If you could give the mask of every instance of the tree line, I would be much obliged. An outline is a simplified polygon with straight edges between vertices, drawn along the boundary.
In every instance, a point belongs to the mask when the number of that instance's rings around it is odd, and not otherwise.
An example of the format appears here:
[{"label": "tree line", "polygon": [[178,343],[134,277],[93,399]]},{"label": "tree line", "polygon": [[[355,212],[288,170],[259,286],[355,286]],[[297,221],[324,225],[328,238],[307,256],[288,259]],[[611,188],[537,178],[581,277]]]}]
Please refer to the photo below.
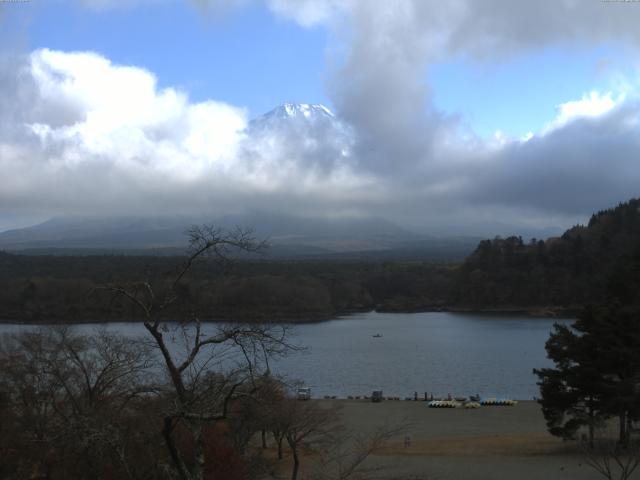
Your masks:
[{"label": "tree line", "polygon": [[[453,266],[426,262],[251,261],[238,260],[220,269],[210,261],[195,265],[191,276],[181,284],[181,299],[162,313],[168,317],[180,315],[183,308],[194,305],[205,319],[250,322],[273,321],[296,322],[325,320],[340,314],[377,309],[383,311],[413,311],[443,308],[451,280]],[[0,252],[0,302],[3,306],[0,321],[9,322],[77,323],[91,321],[141,321],[140,312],[129,303],[120,298],[114,299],[104,291],[97,291],[95,287],[106,282],[126,282],[145,277],[160,288],[179,258],[170,257],[89,256],[85,257],[35,256],[14,255]]]}]

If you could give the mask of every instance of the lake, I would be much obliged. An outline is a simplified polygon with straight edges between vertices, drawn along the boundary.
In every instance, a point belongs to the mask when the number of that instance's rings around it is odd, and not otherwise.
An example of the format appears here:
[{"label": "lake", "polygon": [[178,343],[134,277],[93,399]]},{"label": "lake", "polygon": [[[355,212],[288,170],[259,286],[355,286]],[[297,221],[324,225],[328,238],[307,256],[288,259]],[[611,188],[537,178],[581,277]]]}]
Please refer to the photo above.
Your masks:
[{"label": "lake", "polygon": [[[532,369],[551,365],[543,348],[554,322],[567,323],[572,321],[503,314],[467,314],[440,312],[414,313],[382,313],[371,312],[351,315],[320,323],[299,325],[294,328],[293,341],[308,348],[304,351],[272,363],[273,372],[295,379],[299,379],[312,388],[313,396],[336,395],[341,398],[350,395],[370,395],[372,390],[382,389],[387,396],[412,396],[415,390],[421,395],[428,392],[438,396],[475,394],[522,399],[531,399],[539,395]],[[141,324],[115,324],[107,327],[132,336],[145,333]],[[14,325],[0,325],[0,332],[10,332],[29,327]],[[88,324],[76,327],[83,331],[89,331],[97,325]]]}]

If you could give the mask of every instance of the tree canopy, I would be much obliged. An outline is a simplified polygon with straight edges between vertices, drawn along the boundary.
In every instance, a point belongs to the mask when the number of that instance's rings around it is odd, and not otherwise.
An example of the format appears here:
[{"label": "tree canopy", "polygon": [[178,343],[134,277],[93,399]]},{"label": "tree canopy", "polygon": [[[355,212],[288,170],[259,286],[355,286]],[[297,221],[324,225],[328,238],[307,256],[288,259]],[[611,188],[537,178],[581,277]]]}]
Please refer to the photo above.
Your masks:
[{"label": "tree canopy", "polygon": [[593,431],[596,425],[611,417],[619,418],[619,442],[624,445],[628,442],[631,422],[640,419],[640,303],[637,288],[640,284],[640,255],[638,251],[631,255],[626,256],[608,280],[605,302],[584,308],[571,327],[556,324],[546,346],[548,356],[554,363],[554,367],[534,370],[539,379],[543,412],[551,433],[564,438],[573,438],[581,427],[587,426],[593,443]]}]

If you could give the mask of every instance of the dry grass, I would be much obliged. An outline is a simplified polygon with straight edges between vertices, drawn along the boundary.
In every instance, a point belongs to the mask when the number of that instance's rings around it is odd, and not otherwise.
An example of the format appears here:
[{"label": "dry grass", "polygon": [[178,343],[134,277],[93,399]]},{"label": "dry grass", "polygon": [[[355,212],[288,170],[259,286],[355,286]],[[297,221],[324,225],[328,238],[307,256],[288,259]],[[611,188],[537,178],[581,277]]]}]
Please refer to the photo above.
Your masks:
[{"label": "dry grass", "polygon": [[394,443],[384,450],[383,455],[400,456],[406,455],[411,456],[531,456],[570,453],[575,447],[547,434],[542,433],[530,434],[491,435],[442,437],[412,442],[410,446],[398,443]]}]

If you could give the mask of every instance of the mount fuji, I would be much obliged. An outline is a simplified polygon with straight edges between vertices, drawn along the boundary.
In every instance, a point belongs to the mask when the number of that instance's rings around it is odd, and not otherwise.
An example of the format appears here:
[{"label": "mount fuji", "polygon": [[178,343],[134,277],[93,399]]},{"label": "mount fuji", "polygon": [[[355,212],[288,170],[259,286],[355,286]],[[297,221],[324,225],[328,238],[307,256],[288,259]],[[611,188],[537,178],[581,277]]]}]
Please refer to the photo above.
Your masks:
[{"label": "mount fuji", "polygon": [[304,124],[311,125],[318,122],[323,122],[336,124],[340,123],[332,112],[326,106],[319,104],[291,103],[285,103],[280,105],[268,112],[252,120],[248,129],[259,129],[271,126],[275,123],[285,121],[297,121]]},{"label": "mount fuji", "polygon": [[[76,251],[84,249],[135,251],[179,248],[185,245],[184,231],[192,224],[213,223],[224,228],[232,228],[236,225],[252,226],[259,237],[270,239],[273,246],[271,250],[276,256],[327,255],[351,252],[382,252],[417,248],[425,255],[462,257],[471,251],[476,242],[464,241],[453,247],[440,239],[412,232],[379,217],[343,218],[299,217],[282,212],[264,211],[233,215],[156,216],[150,217],[59,217],[31,227],[0,232],[0,250],[37,250],[46,252],[52,249]],[[250,121],[246,129],[245,147],[249,154],[261,155],[276,163],[286,160],[296,162],[299,166],[321,172],[338,162],[348,165],[354,140],[352,128],[336,116],[326,107],[320,104],[285,103]]]},{"label": "mount fuji", "polygon": [[285,103],[250,121],[246,131],[247,137],[245,143],[248,150],[256,155],[267,155],[274,162],[284,159],[293,159],[305,167],[329,168],[337,163],[349,163],[355,136],[352,128],[336,116],[326,107],[319,104]]}]

